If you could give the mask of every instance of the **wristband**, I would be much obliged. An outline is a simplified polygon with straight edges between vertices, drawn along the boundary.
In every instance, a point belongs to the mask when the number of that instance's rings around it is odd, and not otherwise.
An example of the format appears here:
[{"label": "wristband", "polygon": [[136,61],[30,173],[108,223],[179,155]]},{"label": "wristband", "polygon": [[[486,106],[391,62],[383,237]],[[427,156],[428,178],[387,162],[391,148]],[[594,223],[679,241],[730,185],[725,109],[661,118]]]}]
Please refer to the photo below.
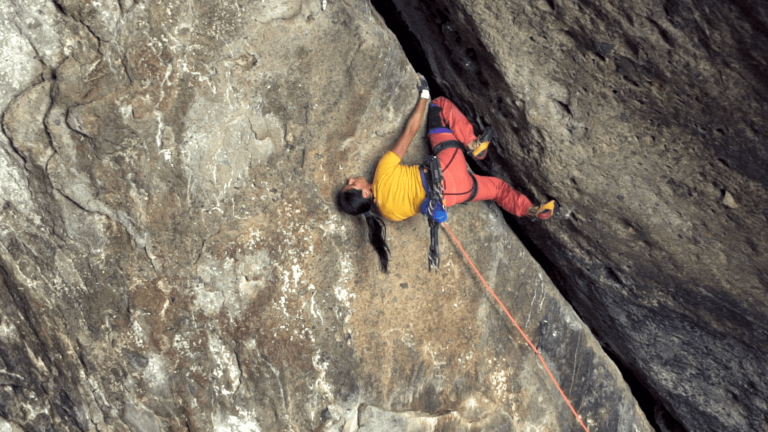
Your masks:
[{"label": "wristband", "polygon": [[425,89],[421,91],[420,98],[426,99],[430,99],[430,93],[428,89]]}]

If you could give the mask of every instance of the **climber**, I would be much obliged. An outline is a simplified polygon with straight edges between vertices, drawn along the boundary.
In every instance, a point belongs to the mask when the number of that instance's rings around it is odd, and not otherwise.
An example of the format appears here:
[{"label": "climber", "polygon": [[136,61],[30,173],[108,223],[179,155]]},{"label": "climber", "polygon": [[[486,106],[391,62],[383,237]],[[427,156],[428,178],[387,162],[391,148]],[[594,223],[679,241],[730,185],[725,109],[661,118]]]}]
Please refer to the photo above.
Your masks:
[{"label": "climber", "polygon": [[[477,160],[483,160],[487,155],[488,144],[496,137],[491,126],[479,138],[475,135],[471,124],[455,105],[444,97],[439,97],[430,103],[427,122],[430,144],[442,171],[442,206],[448,207],[470,201],[493,200],[506,211],[518,217],[526,216],[543,220],[551,217],[555,211],[555,200],[535,207],[528,198],[499,178],[471,174],[468,170],[465,153]],[[351,178],[339,193],[339,204],[343,212],[352,215],[364,214],[368,228],[369,240],[379,257],[382,271],[387,272],[389,249],[386,243],[384,222],[374,211],[392,221],[401,221],[424,210],[430,186],[419,165],[402,165],[401,161],[420,127],[430,95],[426,79],[419,74],[419,100],[406,125],[405,129],[390,151],[379,160],[372,184],[363,177]]]}]

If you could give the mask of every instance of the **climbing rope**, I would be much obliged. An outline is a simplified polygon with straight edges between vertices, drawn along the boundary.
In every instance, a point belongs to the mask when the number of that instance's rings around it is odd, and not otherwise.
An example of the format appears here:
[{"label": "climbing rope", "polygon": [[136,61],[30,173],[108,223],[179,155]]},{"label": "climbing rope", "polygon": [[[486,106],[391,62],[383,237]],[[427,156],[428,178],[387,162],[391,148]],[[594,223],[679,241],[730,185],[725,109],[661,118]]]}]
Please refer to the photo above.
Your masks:
[{"label": "climbing rope", "polygon": [[488,291],[501,307],[509,319],[514,325],[530,347],[538,357],[541,363],[564,400],[577,420],[585,431],[589,432],[589,430],[580,417],[556,380],[546,363],[540,352],[532,342],[495,293],[490,287],[457,239],[448,227],[447,223],[441,224],[446,230],[476,273]]}]

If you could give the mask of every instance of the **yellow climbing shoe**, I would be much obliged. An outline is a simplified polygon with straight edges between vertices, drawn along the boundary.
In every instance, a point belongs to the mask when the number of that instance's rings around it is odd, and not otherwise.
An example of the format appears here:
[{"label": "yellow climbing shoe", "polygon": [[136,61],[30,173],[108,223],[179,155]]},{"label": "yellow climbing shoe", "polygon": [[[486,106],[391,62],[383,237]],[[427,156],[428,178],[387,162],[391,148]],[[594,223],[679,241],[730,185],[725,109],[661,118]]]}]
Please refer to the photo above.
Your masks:
[{"label": "yellow climbing shoe", "polygon": [[486,142],[479,143],[473,151],[472,149],[472,155],[475,159],[479,160],[483,160],[487,154],[487,149],[490,143],[490,141],[486,141]]},{"label": "yellow climbing shoe", "polygon": [[487,155],[487,150],[492,140],[497,138],[495,131],[492,126],[487,127],[482,135],[468,145],[468,148],[472,157],[479,161],[484,159]]},{"label": "yellow climbing shoe", "polygon": [[537,219],[544,220],[548,219],[555,213],[557,205],[555,199],[548,202],[539,206],[538,207],[535,212],[534,215]]}]

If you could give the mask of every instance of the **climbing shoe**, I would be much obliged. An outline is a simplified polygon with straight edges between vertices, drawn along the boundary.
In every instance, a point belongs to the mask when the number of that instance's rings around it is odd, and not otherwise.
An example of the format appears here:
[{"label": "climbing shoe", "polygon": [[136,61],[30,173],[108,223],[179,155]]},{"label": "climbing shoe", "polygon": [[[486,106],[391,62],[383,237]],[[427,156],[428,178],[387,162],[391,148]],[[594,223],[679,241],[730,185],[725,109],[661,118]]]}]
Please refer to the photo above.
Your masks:
[{"label": "climbing shoe", "polygon": [[557,210],[558,206],[556,200],[552,200],[542,205],[531,207],[528,212],[528,215],[535,219],[544,220],[548,219],[554,215]]},{"label": "climbing shoe", "polygon": [[472,142],[467,146],[470,153],[473,158],[479,161],[484,159],[487,155],[487,150],[490,143],[497,138],[495,131],[492,126],[489,126],[483,133],[482,135]]}]

